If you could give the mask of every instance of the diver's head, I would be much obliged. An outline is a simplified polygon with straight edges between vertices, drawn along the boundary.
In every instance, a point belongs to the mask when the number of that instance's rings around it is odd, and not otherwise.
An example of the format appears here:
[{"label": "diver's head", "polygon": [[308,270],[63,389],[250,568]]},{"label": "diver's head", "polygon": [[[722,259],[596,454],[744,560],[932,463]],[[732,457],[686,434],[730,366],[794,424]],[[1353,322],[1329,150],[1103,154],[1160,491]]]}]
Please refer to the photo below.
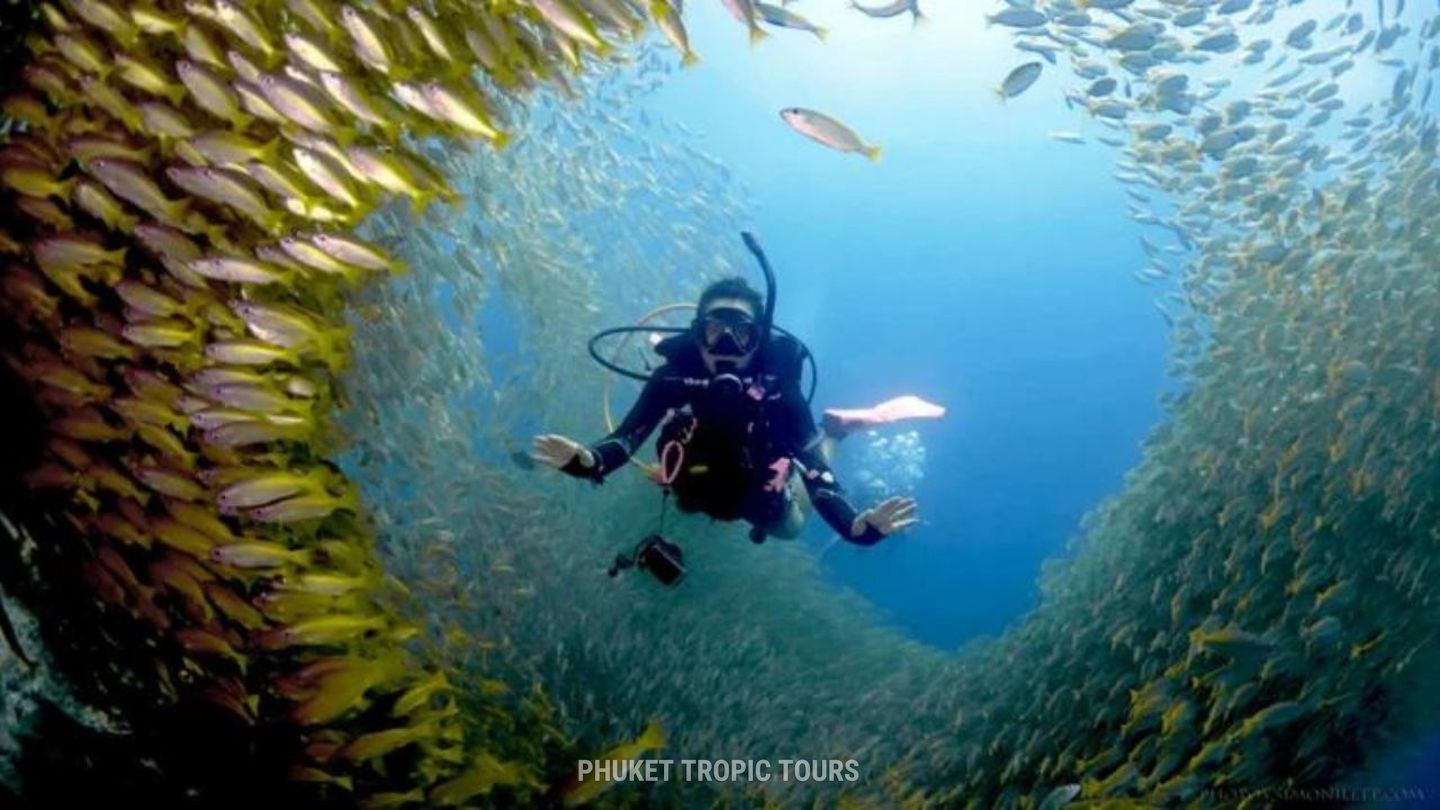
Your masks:
[{"label": "diver's head", "polygon": [[692,332],[707,368],[712,374],[740,372],[746,368],[754,356],[762,337],[762,329],[759,321],[763,306],[762,297],[741,277],[731,277],[714,282],[703,291],[697,305],[697,314],[692,326]]}]

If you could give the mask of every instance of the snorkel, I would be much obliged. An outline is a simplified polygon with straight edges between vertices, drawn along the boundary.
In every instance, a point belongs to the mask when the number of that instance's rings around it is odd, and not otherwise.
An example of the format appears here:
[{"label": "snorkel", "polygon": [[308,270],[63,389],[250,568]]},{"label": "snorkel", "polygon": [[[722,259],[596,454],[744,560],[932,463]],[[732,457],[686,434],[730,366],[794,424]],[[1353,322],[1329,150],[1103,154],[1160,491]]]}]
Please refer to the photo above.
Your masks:
[{"label": "snorkel", "polygon": [[758,352],[755,360],[757,372],[764,372],[763,365],[766,353],[765,349],[769,346],[773,332],[774,315],[777,293],[774,273],[762,248],[753,234],[748,231],[742,231],[741,236],[746,246],[757,261],[765,278],[766,290],[764,309],[760,322],[761,333]]}]

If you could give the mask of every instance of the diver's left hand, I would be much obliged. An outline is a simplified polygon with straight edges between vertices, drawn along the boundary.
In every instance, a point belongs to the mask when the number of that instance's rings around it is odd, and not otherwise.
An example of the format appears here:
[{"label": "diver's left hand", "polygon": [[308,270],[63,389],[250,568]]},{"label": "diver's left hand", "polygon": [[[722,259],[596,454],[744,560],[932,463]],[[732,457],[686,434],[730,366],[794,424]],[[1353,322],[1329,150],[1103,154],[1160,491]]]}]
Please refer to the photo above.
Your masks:
[{"label": "diver's left hand", "polygon": [[859,514],[855,519],[851,528],[851,537],[859,537],[864,534],[867,524],[883,535],[887,536],[900,531],[918,522],[916,515],[918,505],[914,497],[894,496]]}]

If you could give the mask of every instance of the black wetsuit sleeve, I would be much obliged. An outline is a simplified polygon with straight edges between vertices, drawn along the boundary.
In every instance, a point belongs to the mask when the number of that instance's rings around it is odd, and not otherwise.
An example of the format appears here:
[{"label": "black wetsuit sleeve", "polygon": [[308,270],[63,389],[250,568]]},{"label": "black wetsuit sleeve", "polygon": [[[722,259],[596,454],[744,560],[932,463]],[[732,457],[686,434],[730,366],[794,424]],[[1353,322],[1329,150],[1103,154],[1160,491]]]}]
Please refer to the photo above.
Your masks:
[{"label": "black wetsuit sleeve", "polygon": [[581,465],[578,455],[560,470],[575,477],[588,479],[599,483],[612,472],[620,468],[643,443],[672,407],[670,389],[662,368],[647,381],[638,399],[617,428],[607,436],[587,447],[597,462],[593,467],[586,468]]},{"label": "black wetsuit sleeve", "polygon": [[874,545],[886,536],[867,524],[863,533],[858,537],[852,536],[851,530],[858,513],[845,496],[839,482],[820,451],[823,435],[815,423],[808,404],[800,390],[798,368],[795,374],[786,376],[790,381],[783,386],[780,404],[783,439],[791,456],[800,467],[800,473],[816,511],[834,531],[847,541],[859,545]]}]

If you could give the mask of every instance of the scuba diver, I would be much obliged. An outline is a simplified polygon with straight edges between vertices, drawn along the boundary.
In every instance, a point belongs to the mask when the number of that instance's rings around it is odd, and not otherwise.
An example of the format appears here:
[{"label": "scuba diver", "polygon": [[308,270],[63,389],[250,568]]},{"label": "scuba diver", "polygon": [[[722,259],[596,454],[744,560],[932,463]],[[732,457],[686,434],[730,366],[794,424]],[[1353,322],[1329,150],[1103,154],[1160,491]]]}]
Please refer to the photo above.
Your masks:
[{"label": "scuba diver", "polygon": [[[615,430],[590,446],[553,433],[534,437],[531,459],[572,476],[599,482],[624,465],[663,420],[658,442],[659,468],[654,476],[683,512],[702,512],[720,521],[743,519],[751,524],[750,538],[757,543],[769,536],[794,539],[805,525],[806,499],[843,540],[868,547],[916,523],[917,502],[909,497],[892,497],[859,512],[846,499],[827,461],[836,441],[851,429],[919,416],[939,417],[945,410],[913,397],[903,397],[872,409],[827,411],[823,430],[817,427],[800,384],[808,349],[801,341],[773,324],[774,276],[755,239],[746,232],[744,239],[765,272],[768,290],[765,299],[740,276],[712,282],[701,294],[690,327],[623,327],[604,331],[591,340],[591,356],[611,370],[646,381],[637,401]],[[638,375],[604,360],[595,350],[596,340],[622,332],[673,333],[652,345],[664,363],[648,375]]]}]

